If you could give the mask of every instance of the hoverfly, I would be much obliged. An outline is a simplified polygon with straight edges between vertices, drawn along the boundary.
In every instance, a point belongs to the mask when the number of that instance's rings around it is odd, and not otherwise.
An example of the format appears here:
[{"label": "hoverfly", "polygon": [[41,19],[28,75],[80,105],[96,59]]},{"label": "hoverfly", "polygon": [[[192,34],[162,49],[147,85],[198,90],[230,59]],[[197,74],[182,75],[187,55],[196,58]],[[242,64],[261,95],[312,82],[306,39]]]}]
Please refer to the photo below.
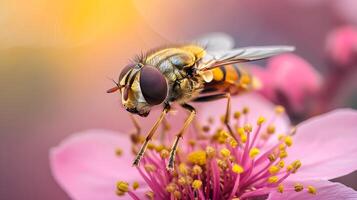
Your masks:
[{"label": "hoverfly", "polygon": [[[122,105],[131,113],[144,117],[147,117],[152,107],[158,105],[163,105],[163,109],[160,116],[155,123],[147,135],[133,163],[134,166],[137,166],[144,154],[149,142],[169,111],[173,103],[179,104],[190,113],[186,119],[182,127],[177,134],[171,149],[167,170],[172,170],[174,166],[175,155],[179,141],[194,118],[196,114],[195,108],[188,103],[193,102],[206,102],[226,98],[227,103],[224,123],[234,139],[236,139],[229,124],[230,114],[230,97],[245,91],[249,91],[253,89],[254,81],[254,77],[245,69],[237,65],[237,63],[259,60],[283,53],[293,51],[295,47],[287,46],[273,46],[251,47],[230,49],[230,45],[217,45],[222,47],[218,50],[211,50],[200,45],[190,44],[176,45],[150,51],[146,54],[125,67],[120,73],[119,80],[115,87],[107,91],[109,93],[119,90],[121,94]],[[206,44],[221,42],[228,44],[231,39],[208,37]]]}]

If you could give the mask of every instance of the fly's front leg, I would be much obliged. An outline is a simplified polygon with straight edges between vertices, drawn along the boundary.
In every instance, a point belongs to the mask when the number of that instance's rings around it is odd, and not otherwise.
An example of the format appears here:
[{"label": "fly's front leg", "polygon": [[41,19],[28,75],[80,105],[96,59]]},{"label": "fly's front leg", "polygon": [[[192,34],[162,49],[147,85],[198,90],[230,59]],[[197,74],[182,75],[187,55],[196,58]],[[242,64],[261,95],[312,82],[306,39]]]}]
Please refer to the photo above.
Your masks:
[{"label": "fly's front leg", "polygon": [[137,119],[131,114],[130,113],[130,118],[135,128],[135,132],[131,134],[131,138],[134,144],[136,144],[140,142],[140,140],[141,128],[139,123]]},{"label": "fly's front leg", "polygon": [[167,169],[171,171],[174,167],[175,156],[177,149],[179,141],[183,136],[183,135],[190,124],[194,118],[196,114],[196,112],[194,108],[190,105],[186,104],[183,104],[182,107],[188,110],[190,113],[186,120],[185,121],[183,126],[176,136],[175,140],[171,149],[170,154],[169,160],[168,164]]},{"label": "fly's front leg", "polygon": [[170,108],[168,105],[167,105],[162,112],[160,116],[157,121],[156,121],[154,125],[149,132],[146,137],[145,140],[136,156],[136,157],[133,163],[133,166],[138,166],[140,161],[144,154],[151,139],[161,123],[164,118],[168,112]]},{"label": "fly's front leg", "polygon": [[231,98],[230,93],[224,93],[222,94],[218,94],[210,95],[199,97],[194,100],[196,102],[205,102],[217,100],[224,98],[228,99],[227,100],[226,113],[225,111],[224,123],[228,130],[231,136],[237,141],[238,141],[235,135],[234,134],[233,130],[230,125],[231,107]]}]

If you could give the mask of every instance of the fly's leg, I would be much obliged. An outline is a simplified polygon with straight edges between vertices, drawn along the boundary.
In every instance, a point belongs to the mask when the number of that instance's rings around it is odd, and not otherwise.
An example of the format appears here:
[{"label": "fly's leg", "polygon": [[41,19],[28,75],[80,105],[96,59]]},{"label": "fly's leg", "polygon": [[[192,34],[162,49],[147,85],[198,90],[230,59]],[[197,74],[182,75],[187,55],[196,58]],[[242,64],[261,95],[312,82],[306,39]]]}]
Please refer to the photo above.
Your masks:
[{"label": "fly's leg", "polygon": [[168,112],[170,108],[169,106],[166,106],[162,112],[160,116],[156,122],[147,135],[139,151],[136,156],[135,160],[133,162],[133,166],[138,166],[140,161],[144,154],[151,139],[161,123],[164,118]]},{"label": "fly's leg", "polygon": [[234,134],[233,130],[230,125],[231,107],[231,98],[230,93],[224,93],[222,94],[218,94],[203,96],[199,97],[194,100],[196,102],[205,102],[217,100],[225,98],[227,99],[227,103],[225,115],[224,119],[224,123],[228,130],[231,136],[237,141],[238,141],[235,135]]},{"label": "fly's leg", "polygon": [[135,128],[135,130],[131,135],[131,139],[134,144],[134,145],[139,143],[140,141],[141,128],[139,123],[137,119],[136,119],[131,113],[130,118]]},{"label": "fly's leg", "polygon": [[176,136],[176,137],[170,152],[169,161],[167,167],[167,169],[171,171],[172,170],[174,169],[175,156],[177,149],[179,141],[183,136],[183,135],[190,124],[194,118],[196,114],[196,112],[194,108],[190,105],[186,104],[184,104],[181,106],[190,112],[190,113],[186,120],[185,121],[183,126]]}]

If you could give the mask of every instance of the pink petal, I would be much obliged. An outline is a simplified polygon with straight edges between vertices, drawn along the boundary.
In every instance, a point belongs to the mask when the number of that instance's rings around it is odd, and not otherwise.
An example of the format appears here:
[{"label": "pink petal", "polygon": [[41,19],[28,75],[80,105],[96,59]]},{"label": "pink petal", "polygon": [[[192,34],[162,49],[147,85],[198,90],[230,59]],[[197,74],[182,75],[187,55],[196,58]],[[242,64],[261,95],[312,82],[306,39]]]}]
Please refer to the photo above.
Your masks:
[{"label": "pink petal", "polygon": [[[231,101],[232,105],[231,106],[232,116],[235,111],[242,111],[243,107],[249,107],[248,121],[246,121],[256,127],[256,120],[261,116],[265,117],[269,121],[275,113],[275,105],[270,102],[263,97],[258,94],[251,93],[238,96],[232,97]],[[220,117],[224,115],[226,110],[226,106],[227,100],[222,98],[222,100],[209,102],[210,103],[202,103],[200,109],[198,109],[198,118],[201,124],[207,124],[207,119],[210,117],[214,117],[214,123],[210,126],[213,131],[220,126]],[[276,127],[276,131],[280,133],[289,131],[290,123],[288,116],[284,114],[278,117],[277,117],[274,123]],[[243,121],[243,116],[240,120],[241,126]],[[234,123],[234,119],[232,117],[232,124]]]},{"label": "pink petal", "polygon": [[[129,137],[126,135],[104,130],[89,130],[84,132],[75,134],[67,138],[56,147],[52,148],[50,152],[50,163],[53,176],[57,182],[67,193],[73,199],[84,199],[88,200],[111,199],[118,199],[119,197],[115,194],[116,188],[116,182],[120,180],[130,182],[139,181],[141,187],[145,188],[145,185],[136,169],[131,166],[132,158],[131,149]],[[115,155],[115,151],[118,147],[123,150],[123,154],[119,157]]]},{"label": "pink petal", "polygon": [[334,8],[337,14],[338,15],[343,19],[345,20],[351,24],[356,24],[357,22],[357,2],[354,0],[335,0],[332,6],[332,8]]},{"label": "pink petal", "polygon": [[350,109],[340,109],[308,120],[300,124],[297,128],[297,132],[294,138],[294,143],[292,147],[288,149],[289,156],[286,162],[290,162],[296,159],[300,159],[302,163],[302,166],[296,174],[289,176],[289,180],[298,180],[321,179],[327,180],[342,176],[357,170],[357,147],[356,143],[357,137],[357,111]]},{"label": "pink petal", "polygon": [[[294,183],[290,182],[291,183],[283,183],[285,191],[283,193],[279,193],[276,191],[271,192],[267,200],[318,200],[316,199],[323,200],[336,200],[357,199],[357,192],[354,190],[342,184],[338,183],[332,183],[334,182],[319,180],[321,181],[308,181],[298,182],[305,186],[305,190],[298,192],[294,192],[293,187]],[[306,188],[308,185],[314,186],[317,190],[316,196],[309,193]]]},{"label": "pink petal", "polygon": [[[356,62],[357,48],[357,29],[354,27],[350,26],[346,26],[335,30],[329,34],[327,38],[326,47],[327,52],[331,60],[335,63],[340,67],[347,67],[352,65]],[[356,4],[357,5],[356,1],[354,1]],[[357,18],[357,13],[356,16]]]}]

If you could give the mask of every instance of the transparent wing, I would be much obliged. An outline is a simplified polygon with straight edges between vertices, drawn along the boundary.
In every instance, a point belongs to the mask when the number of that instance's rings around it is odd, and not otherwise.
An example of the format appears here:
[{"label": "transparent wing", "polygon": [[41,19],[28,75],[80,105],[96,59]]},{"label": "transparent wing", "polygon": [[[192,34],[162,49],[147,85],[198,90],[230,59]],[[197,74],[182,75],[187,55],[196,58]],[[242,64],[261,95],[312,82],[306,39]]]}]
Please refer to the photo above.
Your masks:
[{"label": "transparent wing", "polygon": [[250,47],[234,49],[226,51],[221,51],[209,52],[202,60],[199,66],[199,70],[206,70],[214,68],[220,66],[228,64],[236,63],[253,61],[262,59],[266,58],[280,54],[289,52],[294,51],[295,48],[291,46],[263,46],[259,47]]},{"label": "transparent wing", "polygon": [[198,44],[206,48],[204,49],[209,52],[214,51],[220,51],[229,50],[233,48],[234,46],[234,39],[230,36],[228,34],[216,32],[217,33],[210,33],[202,36],[194,40],[193,39],[193,43]]}]

